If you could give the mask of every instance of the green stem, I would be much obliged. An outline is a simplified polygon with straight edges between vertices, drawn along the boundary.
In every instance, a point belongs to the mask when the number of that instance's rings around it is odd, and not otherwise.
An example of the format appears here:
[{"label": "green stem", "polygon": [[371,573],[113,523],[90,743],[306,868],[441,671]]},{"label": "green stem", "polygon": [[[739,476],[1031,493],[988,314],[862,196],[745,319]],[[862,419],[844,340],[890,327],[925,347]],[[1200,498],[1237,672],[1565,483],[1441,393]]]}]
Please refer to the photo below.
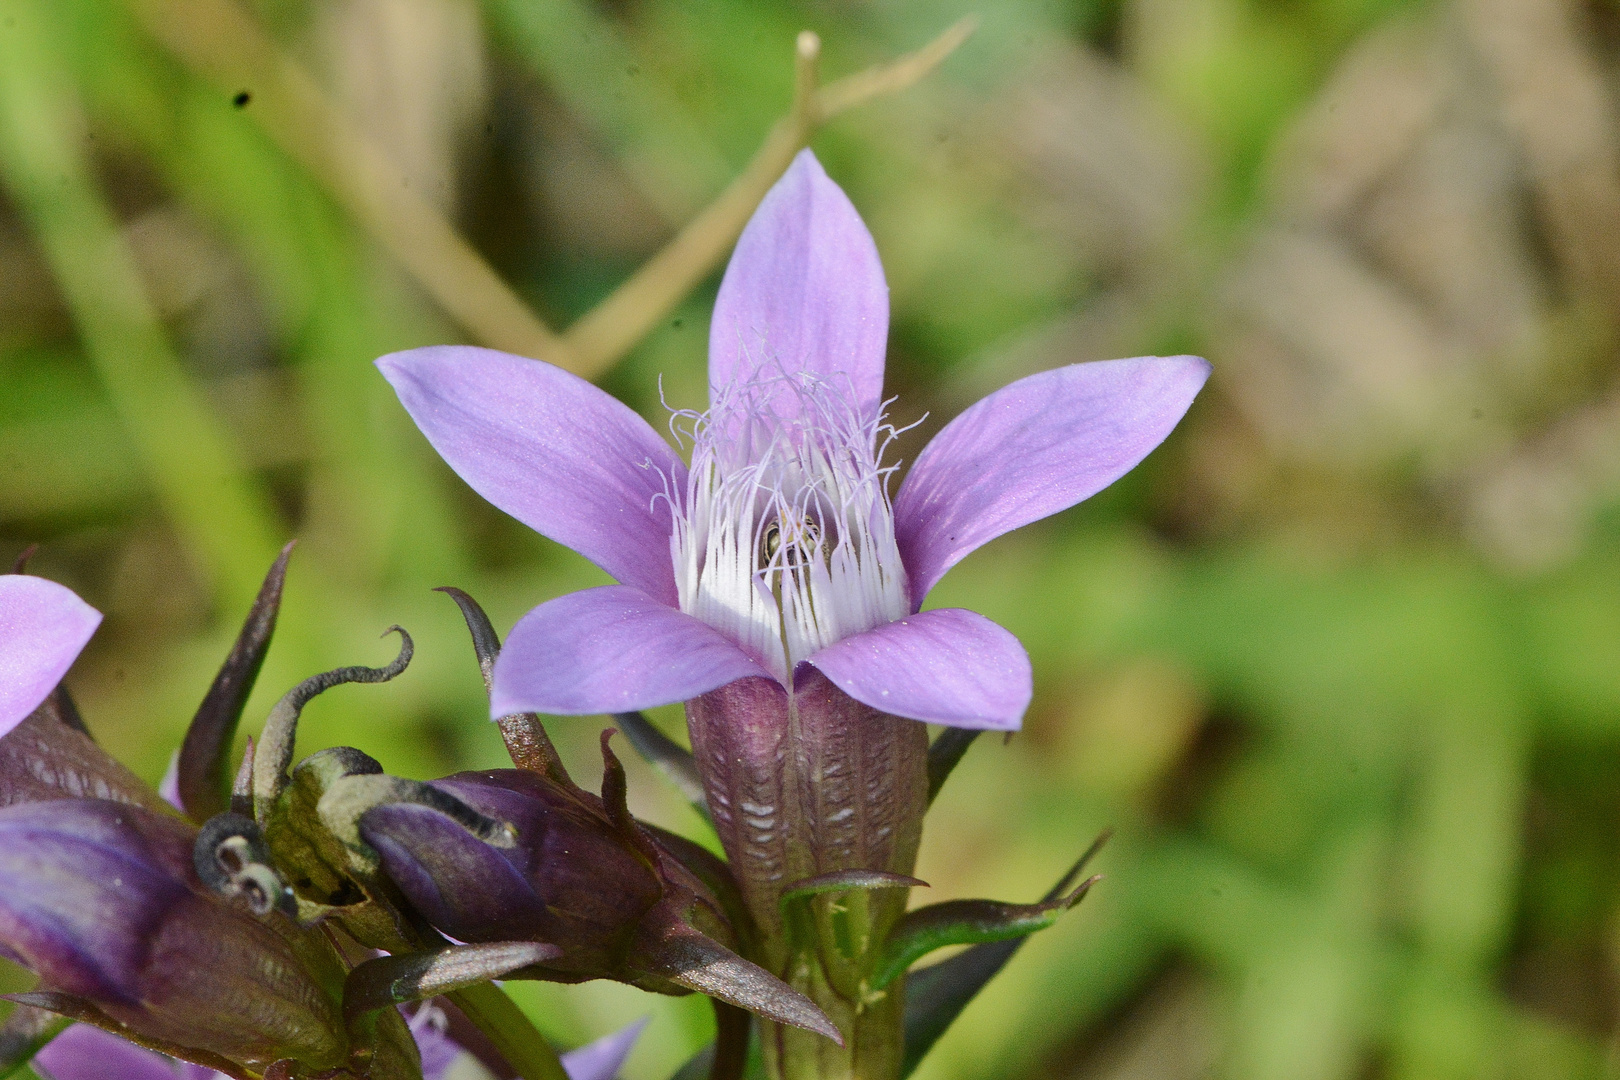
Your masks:
[{"label": "green stem", "polygon": [[523,1080],[567,1080],[567,1076],[555,1051],[516,1004],[494,983],[482,983],[446,995],[491,1041]]}]

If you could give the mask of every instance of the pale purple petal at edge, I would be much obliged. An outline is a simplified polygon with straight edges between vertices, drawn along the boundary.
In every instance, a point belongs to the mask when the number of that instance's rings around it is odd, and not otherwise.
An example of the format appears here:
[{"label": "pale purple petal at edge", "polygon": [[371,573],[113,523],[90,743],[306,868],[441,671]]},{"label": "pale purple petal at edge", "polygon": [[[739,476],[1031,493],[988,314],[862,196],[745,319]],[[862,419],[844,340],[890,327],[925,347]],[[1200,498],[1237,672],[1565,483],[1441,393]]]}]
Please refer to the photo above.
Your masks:
[{"label": "pale purple petal at edge", "polygon": [[[36,1071],[49,1080],[180,1080],[180,1063],[89,1024],[79,1023],[68,1027],[36,1055],[33,1062]],[[201,1076],[212,1077],[218,1075],[211,1070],[200,1071]]]},{"label": "pale purple petal at edge", "polygon": [[0,737],[26,718],[55,688],[100,623],[102,615],[64,586],[31,575],[0,575]]},{"label": "pale purple petal at edge", "polygon": [[935,609],[905,618],[841,640],[813,655],[808,661],[853,699],[892,715],[957,727],[1002,730],[1018,730],[1032,694],[1032,675],[1029,657],[1014,635],[982,615],[962,609]]},{"label": "pale purple petal at edge", "polygon": [[1069,507],[1103,489],[1136,465],[1173,430],[1208,377],[1210,365],[1199,356],[1147,357],[1076,364],[1024,378],[980,400],[945,427],[918,456],[894,503],[896,535],[916,608],[943,574],[968,553],[998,536]]},{"label": "pale purple petal at edge", "polygon": [[588,382],[549,364],[470,346],[434,346],[384,356],[376,362],[416,424],[447,463],[483,498],[538,532],[577,551],[619,580],[670,604],[677,602],[669,545],[673,522],[665,491],[684,491],[686,469],[669,445],[634,411]]},{"label": "pale purple petal at edge", "polygon": [[[717,295],[710,331],[710,401],[719,403],[729,385],[745,380],[762,364],[777,365],[786,373],[812,372],[848,395],[863,414],[875,415],[881,398],[889,315],[888,291],[874,242],[845,193],[828,177],[812,153],[805,149],[761,202],[738,241]],[[785,418],[797,412],[790,390],[772,397],[776,412]]]},{"label": "pale purple petal at edge", "polygon": [[643,1018],[620,1030],[562,1055],[560,1061],[569,1080],[613,1080],[620,1070],[650,1018]]},{"label": "pale purple petal at edge", "polygon": [[741,648],[704,623],[627,586],[606,586],[569,594],[534,608],[515,625],[496,663],[491,701],[493,717],[525,712],[578,715],[636,710],[690,699],[738,679],[770,674]]}]

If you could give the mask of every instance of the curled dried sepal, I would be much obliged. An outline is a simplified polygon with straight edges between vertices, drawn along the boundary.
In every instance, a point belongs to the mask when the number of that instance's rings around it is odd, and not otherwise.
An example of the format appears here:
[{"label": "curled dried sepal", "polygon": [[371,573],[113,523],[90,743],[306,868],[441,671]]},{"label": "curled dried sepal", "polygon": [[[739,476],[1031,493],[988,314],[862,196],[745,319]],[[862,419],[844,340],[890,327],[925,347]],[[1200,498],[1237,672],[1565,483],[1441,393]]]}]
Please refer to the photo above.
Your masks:
[{"label": "curled dried sepal", "polygon": [[298,720],[302,709],[311,699],[330,688],[347,683],[373,683],[389,681],[403,672],[410,662],[415,648],[410,635],[401,627],[393,626],[383,633],[399,633],[401,640],[399,653],[393,661],[381,668],[354,666],[336,669],[306,679],[283,697],[272,710],[258,742],[253,769],[254,818],[262,825],[289,782],[287,771],[292,762]]},{"label": "curled dried sepal", "polygon": [[176,778],[182,807],[193,820],[201,822],[226,809],[229,751],[242,714],[271,643],[280,606],[287,567],[294,544],[290,541],[282,550],[265,579],[231,651],[221,667],[190,724],[180,750]]}]

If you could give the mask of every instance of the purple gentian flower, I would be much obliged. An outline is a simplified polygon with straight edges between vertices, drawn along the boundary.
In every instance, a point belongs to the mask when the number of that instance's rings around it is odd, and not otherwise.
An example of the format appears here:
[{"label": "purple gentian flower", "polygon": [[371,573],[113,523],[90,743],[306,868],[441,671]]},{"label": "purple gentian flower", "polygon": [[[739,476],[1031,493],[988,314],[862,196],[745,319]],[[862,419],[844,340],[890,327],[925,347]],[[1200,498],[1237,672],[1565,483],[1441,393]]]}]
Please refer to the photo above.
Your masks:
[{"label": "purple gentian flower", "polygon": [[806,150],[762,202],[740,239],[720,287],[710,332],[710,410],[684,419],[692,445],[690,469],[636,413],[587,382],[548,364],[472,347],[441,346],[388,355],[377,362],[415,421],[444,459],[485,498],[546,536],[577,550],[621,582],[547,601],[517,623],[495,669],[493,713],[603,714],[692,700],[741,680],[766,679],[796,694],[816,670],[847,697],[890,716],[973,728],[1016,729],[1032,694],[1029,659],[1013,635],[976,613],[957,609],[919,610],[930,589],[951,566],[989,540],[1086,499],[1132,468],[1172,430],[1209,374],[1208,362],[1196,357],[1150,357],[1077,364],[1022,379],[982,400],[954,420],[921,452],[891,504],[883,452],[897,432],[883,420],[882,388],[888,320],[887,288],[873,241],[844,193]]},{"label": "purple gentian flower", "polygon": [[41,578],[18,574],[0,574],[0,737],[10,732],[49,696],[102,620],[102,615],[65,587]]}]

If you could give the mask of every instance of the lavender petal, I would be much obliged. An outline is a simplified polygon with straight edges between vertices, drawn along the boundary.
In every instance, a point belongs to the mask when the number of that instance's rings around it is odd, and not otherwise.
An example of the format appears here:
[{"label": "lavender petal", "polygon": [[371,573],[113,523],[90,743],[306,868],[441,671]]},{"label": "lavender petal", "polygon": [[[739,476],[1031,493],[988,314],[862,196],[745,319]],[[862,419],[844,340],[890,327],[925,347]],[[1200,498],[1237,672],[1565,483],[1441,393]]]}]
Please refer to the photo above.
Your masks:
[{"label": "lavender petal", "polygon": [[666,492],[685,488],[685,467],[667,444],[637,413],[584,380],[551,365],[485,349],[463,346],[436,346],[387,355],[376,362],[416,424],[448,464],[484,498],[532,528],[586,556],[612,576],[672,605],[677,601],[668,546],[673,524]]},{"label": "lavender petal", "polygon": [[[881,397],[889,314],[887,287],[873,240],[844,192],[828,177],[810,150],[804,150],[762,201],[737,243],[717,295],[710,331],[710,401],[721,403],[728,387],[745,381],[764,364],[779,365],[784,374],[811,373],[846,391],[861,415],[875,414]],[[793,416],[797,408],[791,388],[784,386],[771,403],[782,417]]]},{"label": "lavender petal", "polygon": [[[89,1024],[79,1023],[67,1028],[36,1055],[32,1064],[45,1080],[105,1080],[110,1076],[121,1080],[182,1080],[181,1063]],[[212,1077],[218,1074],[193,1066],[187,1066],[198,1070],[198,1076]]]},{"label": "lavender petal", "polygon": [[1170,433],[1208,377],[1210,365],[1198,356],[1146,357],[1076,364],[1024,378],[982,399],[946,426],[919,455],[894,502],[896,537],[908,576],[914,608],[945,572],[968,553],[1000,535],[1067,508],[1103,489],[1131,469]]},{"label": "lavender petal", "polygon": [[529,712],[574,715],[632,711],[690,699],[735,680],[768,673],[758,662],[710,626],[630,586],[606,586],[566,595],[534,608],[516,624],[495,665],[491,705],[493,717]]},{"label": "lavender petal", "polygon": [[650,1019],[642,1018],[617,1031],[560,1056],[561,1063],[570,1080],[614,1080]]},{"label": "lavender petal", "polygon": [[815,654],[808,661],[850,697],[888,714],[957,727],[1016,731],[1032,695],[1032,673],[1027,653],[1011,633],[977,613],[959,609],[937,609],[911,616],[844,639]]},{"label": "lavender petal", "polygon": [[35,709],[58,684],[101,621],[101,615],[66,587],[35,576],[0,574],[0,736],[7,734]]}]

